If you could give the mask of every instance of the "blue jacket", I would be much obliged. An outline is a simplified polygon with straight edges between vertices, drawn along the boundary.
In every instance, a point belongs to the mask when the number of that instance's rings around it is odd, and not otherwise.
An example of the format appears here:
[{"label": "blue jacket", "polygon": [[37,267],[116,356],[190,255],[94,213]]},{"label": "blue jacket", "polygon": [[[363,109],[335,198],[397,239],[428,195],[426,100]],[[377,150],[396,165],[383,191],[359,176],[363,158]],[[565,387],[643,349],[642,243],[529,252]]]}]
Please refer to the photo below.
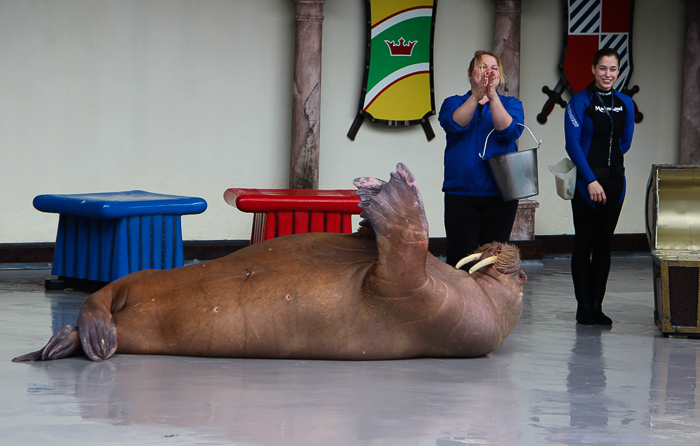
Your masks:
[{"label": "blue jacket", "polygon": [[444,180],[442,189],[444,193],[471,196],[491,196],[501,194],[485,159],[517,151],[516,142],[525,128],[520,125],[524,122],[524,113],[522,103],[514,97],[498,95],[507,112],[512,116],[513,120],[510,126],[500,131],[494,131],[489,138],[484,161],[479,156],[483,151],[486,139],[490,131],[494,129],[489,103],[478,107],[470,123],[463,127],[456,123],[452,117],[454,113],[471,95],[471,91],[466,94],[449,97],[443,102],[438,117],[441,125],[446,133],[446,145],[444,157]]},{"label": "blue jacket", "polygon": [[[588,193],[588,184],[597,180],[588,163],[587,158],[591,143],[593,131],[593,125],[591,119],[585,114],[594,94],[585,89],[572,97],[567,106],[565,114],[565,128],[566,151],[577,168],[577,189],[591,206],[595,206]],[[622,135],[619,140],[619,146],[623,155],[630,149],[634,130],[634,104],[630,97],[622,93],[614,91],[615,100],[621,99],[625,106],[625,125]],[[624,189],[618,207],[624,201],[625,191]]]}]

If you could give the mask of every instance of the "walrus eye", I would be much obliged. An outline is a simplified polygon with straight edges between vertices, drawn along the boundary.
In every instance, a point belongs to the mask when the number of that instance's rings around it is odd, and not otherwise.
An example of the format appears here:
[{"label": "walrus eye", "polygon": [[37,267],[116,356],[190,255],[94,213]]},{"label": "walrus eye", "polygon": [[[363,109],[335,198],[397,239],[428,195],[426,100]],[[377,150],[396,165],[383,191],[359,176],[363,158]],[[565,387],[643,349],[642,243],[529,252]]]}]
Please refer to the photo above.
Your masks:
[{"label": "walrus eye", "polygon": [[474,261],[479,258],[480,258],[481,254],[482,253],[475,253],[463,258],[456,264],[455,268],[458,269],[467,264]]},{"label": "walrus eye", "polygon": [[521,282],[521,283],[525,283],[527,281],[527,277],[524,271],[520,270],[518,277]]},{"label": "walrus eye", "polygon": [[487,258],[480,261],[469,270],[469,274],[472,274],[483,267],[493,264],[497,262],[498,258],[497,256],[492,256]]}]

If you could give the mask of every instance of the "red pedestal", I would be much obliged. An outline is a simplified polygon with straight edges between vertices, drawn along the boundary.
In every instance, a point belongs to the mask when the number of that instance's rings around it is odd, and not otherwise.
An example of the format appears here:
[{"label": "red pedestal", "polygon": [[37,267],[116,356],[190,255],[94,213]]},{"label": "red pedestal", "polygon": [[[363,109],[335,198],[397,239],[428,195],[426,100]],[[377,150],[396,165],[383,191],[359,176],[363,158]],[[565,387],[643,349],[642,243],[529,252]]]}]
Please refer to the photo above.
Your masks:
[{"label": "red pedestal", "polygon": [[255,214],[251,238],[251,244],[286,235],[311,232],[351,233],[353,229],[351,219],[352,214],[360,214],[361,209],[358,205],[360,198],[355,194],[355,190],[319,190],[297,189],[258,189],[232,188],[225,191],[224,198],[227,203],[242,211]]}]

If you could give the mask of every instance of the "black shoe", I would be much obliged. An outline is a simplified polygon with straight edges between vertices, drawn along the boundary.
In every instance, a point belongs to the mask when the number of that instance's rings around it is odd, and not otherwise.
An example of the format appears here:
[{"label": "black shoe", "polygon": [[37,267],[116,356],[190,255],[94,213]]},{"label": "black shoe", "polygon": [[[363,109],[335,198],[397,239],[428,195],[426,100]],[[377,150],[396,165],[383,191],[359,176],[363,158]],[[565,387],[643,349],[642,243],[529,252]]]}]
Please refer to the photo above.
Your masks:
[{"label": "black shoe", "polygon": [[596,324],[593,313],[589,306],[583,304],[579,301],[577,308],[576,316],[576,320],[578,324],[585,325],[594,325]]},{"label": "black shoe", "polygon": [[600,325],[611,326],[612,324],[612,319],[607,316],[599,309],[595,310],[593,310],[592,315],[595,325]]},{"label": "black shoe", "polygon": [[602,305],[603,297],[593,302],[592,310],[592,314],[595,324],[597,325],[612,326],[612,319],[605,315],[602,311]]}]

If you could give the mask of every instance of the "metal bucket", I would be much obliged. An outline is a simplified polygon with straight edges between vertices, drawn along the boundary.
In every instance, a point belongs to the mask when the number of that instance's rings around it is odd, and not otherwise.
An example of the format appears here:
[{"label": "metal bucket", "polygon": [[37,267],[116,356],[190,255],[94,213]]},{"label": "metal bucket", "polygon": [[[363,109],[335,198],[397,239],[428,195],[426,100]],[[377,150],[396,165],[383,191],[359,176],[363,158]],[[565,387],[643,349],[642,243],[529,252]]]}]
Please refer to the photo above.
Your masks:
[{"label": "metal bucket", "polygon": [[[490,168],[504,201],[526,198],[539,194],[538,181],[537,150],[543,141],[538,142],[531,130],[527,126],[518,123],[528,130],[537,144],[536,148],[519,151],[494,157],[487,160]],[[492,130],[487,137],[484,146],[484,152],[480,155],[483,160],[487,144],[490,134],[495,130]]]}]

